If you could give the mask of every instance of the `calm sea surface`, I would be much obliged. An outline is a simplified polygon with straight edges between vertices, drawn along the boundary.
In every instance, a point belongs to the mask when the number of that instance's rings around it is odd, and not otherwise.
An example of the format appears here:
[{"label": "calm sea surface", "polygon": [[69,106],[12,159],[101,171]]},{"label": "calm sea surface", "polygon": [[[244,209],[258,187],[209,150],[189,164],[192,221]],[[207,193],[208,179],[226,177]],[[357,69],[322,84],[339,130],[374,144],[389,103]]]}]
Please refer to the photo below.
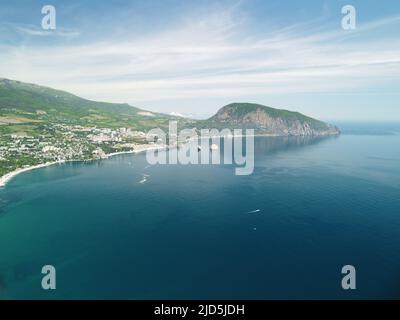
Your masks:
[{"label": "calm sea surface", "polygon": [[[235,176],[233,166],[168,165],[148,166],[145,155],[123,155],[99,162],[61,164],[29,172],[18,176],[0,191],[0,298],[77,299],[117,298],[130,299],[173,299],[184,298],[231,299],[320,298],[324,299],[379,298],[400,298],[400,135],[359,132],[324,139],[296,138],[256,138],[255,169],[251,176]],[[41,267],[49,263],[57,268],[57,290],[48,292],[41,289]],[[341,267],[350,264],[357,269],[357,291],[344,291],[341,287]]]}]

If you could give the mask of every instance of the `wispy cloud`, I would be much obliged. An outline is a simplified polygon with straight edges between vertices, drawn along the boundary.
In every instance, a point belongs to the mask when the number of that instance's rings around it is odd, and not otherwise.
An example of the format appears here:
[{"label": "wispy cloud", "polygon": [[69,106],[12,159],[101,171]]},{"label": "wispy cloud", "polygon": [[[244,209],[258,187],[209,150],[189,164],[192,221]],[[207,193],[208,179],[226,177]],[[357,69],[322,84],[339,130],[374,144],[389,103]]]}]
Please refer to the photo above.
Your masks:
[{"label": "wispy cloud", "polygon": [[21,33],[24,34],[31,36],[37,36],[44,37],[42,36],[49,37],[47,36],[72,37],[78,37],[80,34],[80,32],[75,30],[71,30],[60,28],[59,28],[55,30],[45,30],[35,26],[31,26],[29,25],[27,26],[16,26],[16,30]]},{"label": "wispy cloud", "polygon": [[[0,53],[0,68],[2,76],[49,85],[65,89],[89,98],[113,101],[124,101],[134,104],[160,100],[180,100],[184,103],[204,97],[227,97],[238,100],[243,96],[252,96],[274,94],[332,92],[350,92],[356,90],[366,90],[372,86],[384,82],[400,82],[400,39],[394,33],[376,37],[372,46],[369,32],[387,27],[398,27],[400,23],[399,15],[361,25],[356,31],[343,31],[339,26],[333,30],[309,23],[283,29],[273,29],[263,34],[247,32],[247,19],[235,7],[189,18],[178,28],[163,30],[145,37],[133,33],[122,40],[107,39],[93,43],[76,45],[28,46],[2,46]],[[20,27],[20,31],[35,36],[49,36],[46,32],[32,28]],[[58,36],[75,36],[74,31],[65,31],[58,31]]]}]

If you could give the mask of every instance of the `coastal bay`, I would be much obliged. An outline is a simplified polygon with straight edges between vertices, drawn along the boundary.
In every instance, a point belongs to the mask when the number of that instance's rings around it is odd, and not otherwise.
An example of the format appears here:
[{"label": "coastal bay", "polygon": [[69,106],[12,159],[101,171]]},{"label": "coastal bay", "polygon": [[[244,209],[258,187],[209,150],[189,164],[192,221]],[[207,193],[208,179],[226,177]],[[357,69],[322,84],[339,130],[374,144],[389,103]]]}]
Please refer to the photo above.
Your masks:
[{"label": "coastal bay", "polygon": [[[400,136],[344,135],[330,137],[255,137],[255,168],[252,176],[236,177],[231,165],[148,165],[145,154],[121,154],[101,161],[75,162],[33,170],[17,176],[0,193],[0,277],[3,283],[2,298],[74,299],[119,298],[127,299],[234,298],[242,299],[301,298],[346,298],[349,293],[341,289],[341,266],[351,264],[363,272],[357,282],[361,285],[351,297],[359,298],[398,297],[393,281],[399,267],[398,214],[399,174]],[[57,290],[53,292],[40,290],[41,266],[51,263],[57,268]]]},{"label": "coastal bay", "polygon": [[[16,176],[25,172],[50,166],[57,164],[61,164],[67,162],[93,161],[96,159],[92,159],[90,160],[62,160],[58,161],[48,162],[41,164],[18,169],[4,175],[0,177],[0,187],[5,187],[8,182]],[[108,154],[107,153],[105,158],[107,159],[113,156],[125,154],[135,154],[149,150],[160,150],[166,147],[161,146],[147,145],[138,145],[135,150],[127,151],[116,152]]]}]

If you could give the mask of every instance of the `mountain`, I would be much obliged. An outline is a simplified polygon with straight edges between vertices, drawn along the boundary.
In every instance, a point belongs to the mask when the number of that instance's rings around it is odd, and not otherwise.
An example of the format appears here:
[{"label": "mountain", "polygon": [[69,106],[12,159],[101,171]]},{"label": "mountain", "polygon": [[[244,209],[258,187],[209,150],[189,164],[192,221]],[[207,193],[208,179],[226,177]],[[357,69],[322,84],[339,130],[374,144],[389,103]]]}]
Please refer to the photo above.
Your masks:
[{"label": "mountain", "polygon": [[109,103],[93,101],[81,98],[67,92],[53,89],[47,87],[0,78],[0,124],[9,124],[14,125],[29,124],[35,127],[42,123],[59,123],[91,127],[118,128],[125,127],[145,131],[159,127],[167,129],[169,120],[175,120],[179,122],[180,127],[244,129],[248,128],[255,129],[256,134],[287,135],[322,135],[339,134],[339,129],[323,122],[306,116],[298,112],[276,109],[258,104],[244,103],[234,103],[224,106],[212,117],[207,120],[195,120],[176,115],[168,115],[144,110],[125,104]]},{"label": "mountain", "polygon": [[302,136],[325,135],[330,135],[339,134],[340,130],[334,126],[318,120],[311,118],[300,113],[286,110],[276,109],[258,104],[246,103],[232,103],[221,108],[214,116],[203,122],[203,127],[218,128],[225,128],[254,129],[256,134],[266,134],[284,136]]},{"label": "mountain", "polygon": [[[147,111],[125,104],[106,103],[87,100],[66,92],[45,87],[6,79],[0,79],[0,177],[16,170],[46,163],[73,160],[87,160],[103,158],[112,153],[144,149],[150,147],[145,134],[151,129],[160,128],[167,132],[170,120],[178,121],[178,129],[189,128],[223,129],[248,128],[255,129],[255,134],[310,136],[320,136],[340,133],[336,127],[308,117],[296,112],[275,109],[256,104],[242,103],[234,103],[224,107],[208,120],[196,120]],[[0,186],[5,181],[0,178]]]},{"label": "mountain", "polygon": [[42,86],[5,79],[0,79],[0,124],[28,122],[36,123],[43,122],[59,122],[64,123],[113,128],[124,127],[133,127],[139,130],[148,130],[157,126],[165,127],[169,120],[178,119],[178,117],[143,110],[126,104],[122,104],[99,102],[88,100],[63,91],[57,90]]}]

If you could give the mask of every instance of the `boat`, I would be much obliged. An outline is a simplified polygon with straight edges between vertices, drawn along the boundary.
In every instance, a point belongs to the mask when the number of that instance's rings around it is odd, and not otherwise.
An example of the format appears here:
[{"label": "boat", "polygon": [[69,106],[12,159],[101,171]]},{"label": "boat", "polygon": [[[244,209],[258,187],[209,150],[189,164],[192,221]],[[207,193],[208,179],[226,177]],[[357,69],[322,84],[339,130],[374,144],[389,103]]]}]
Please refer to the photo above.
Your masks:
[{"label": "boat", "polygon": [[214,150],[218,150],[219,148],[220,147],[216,144],[212,144],[210,148],[210,149],[214,151]]}]

